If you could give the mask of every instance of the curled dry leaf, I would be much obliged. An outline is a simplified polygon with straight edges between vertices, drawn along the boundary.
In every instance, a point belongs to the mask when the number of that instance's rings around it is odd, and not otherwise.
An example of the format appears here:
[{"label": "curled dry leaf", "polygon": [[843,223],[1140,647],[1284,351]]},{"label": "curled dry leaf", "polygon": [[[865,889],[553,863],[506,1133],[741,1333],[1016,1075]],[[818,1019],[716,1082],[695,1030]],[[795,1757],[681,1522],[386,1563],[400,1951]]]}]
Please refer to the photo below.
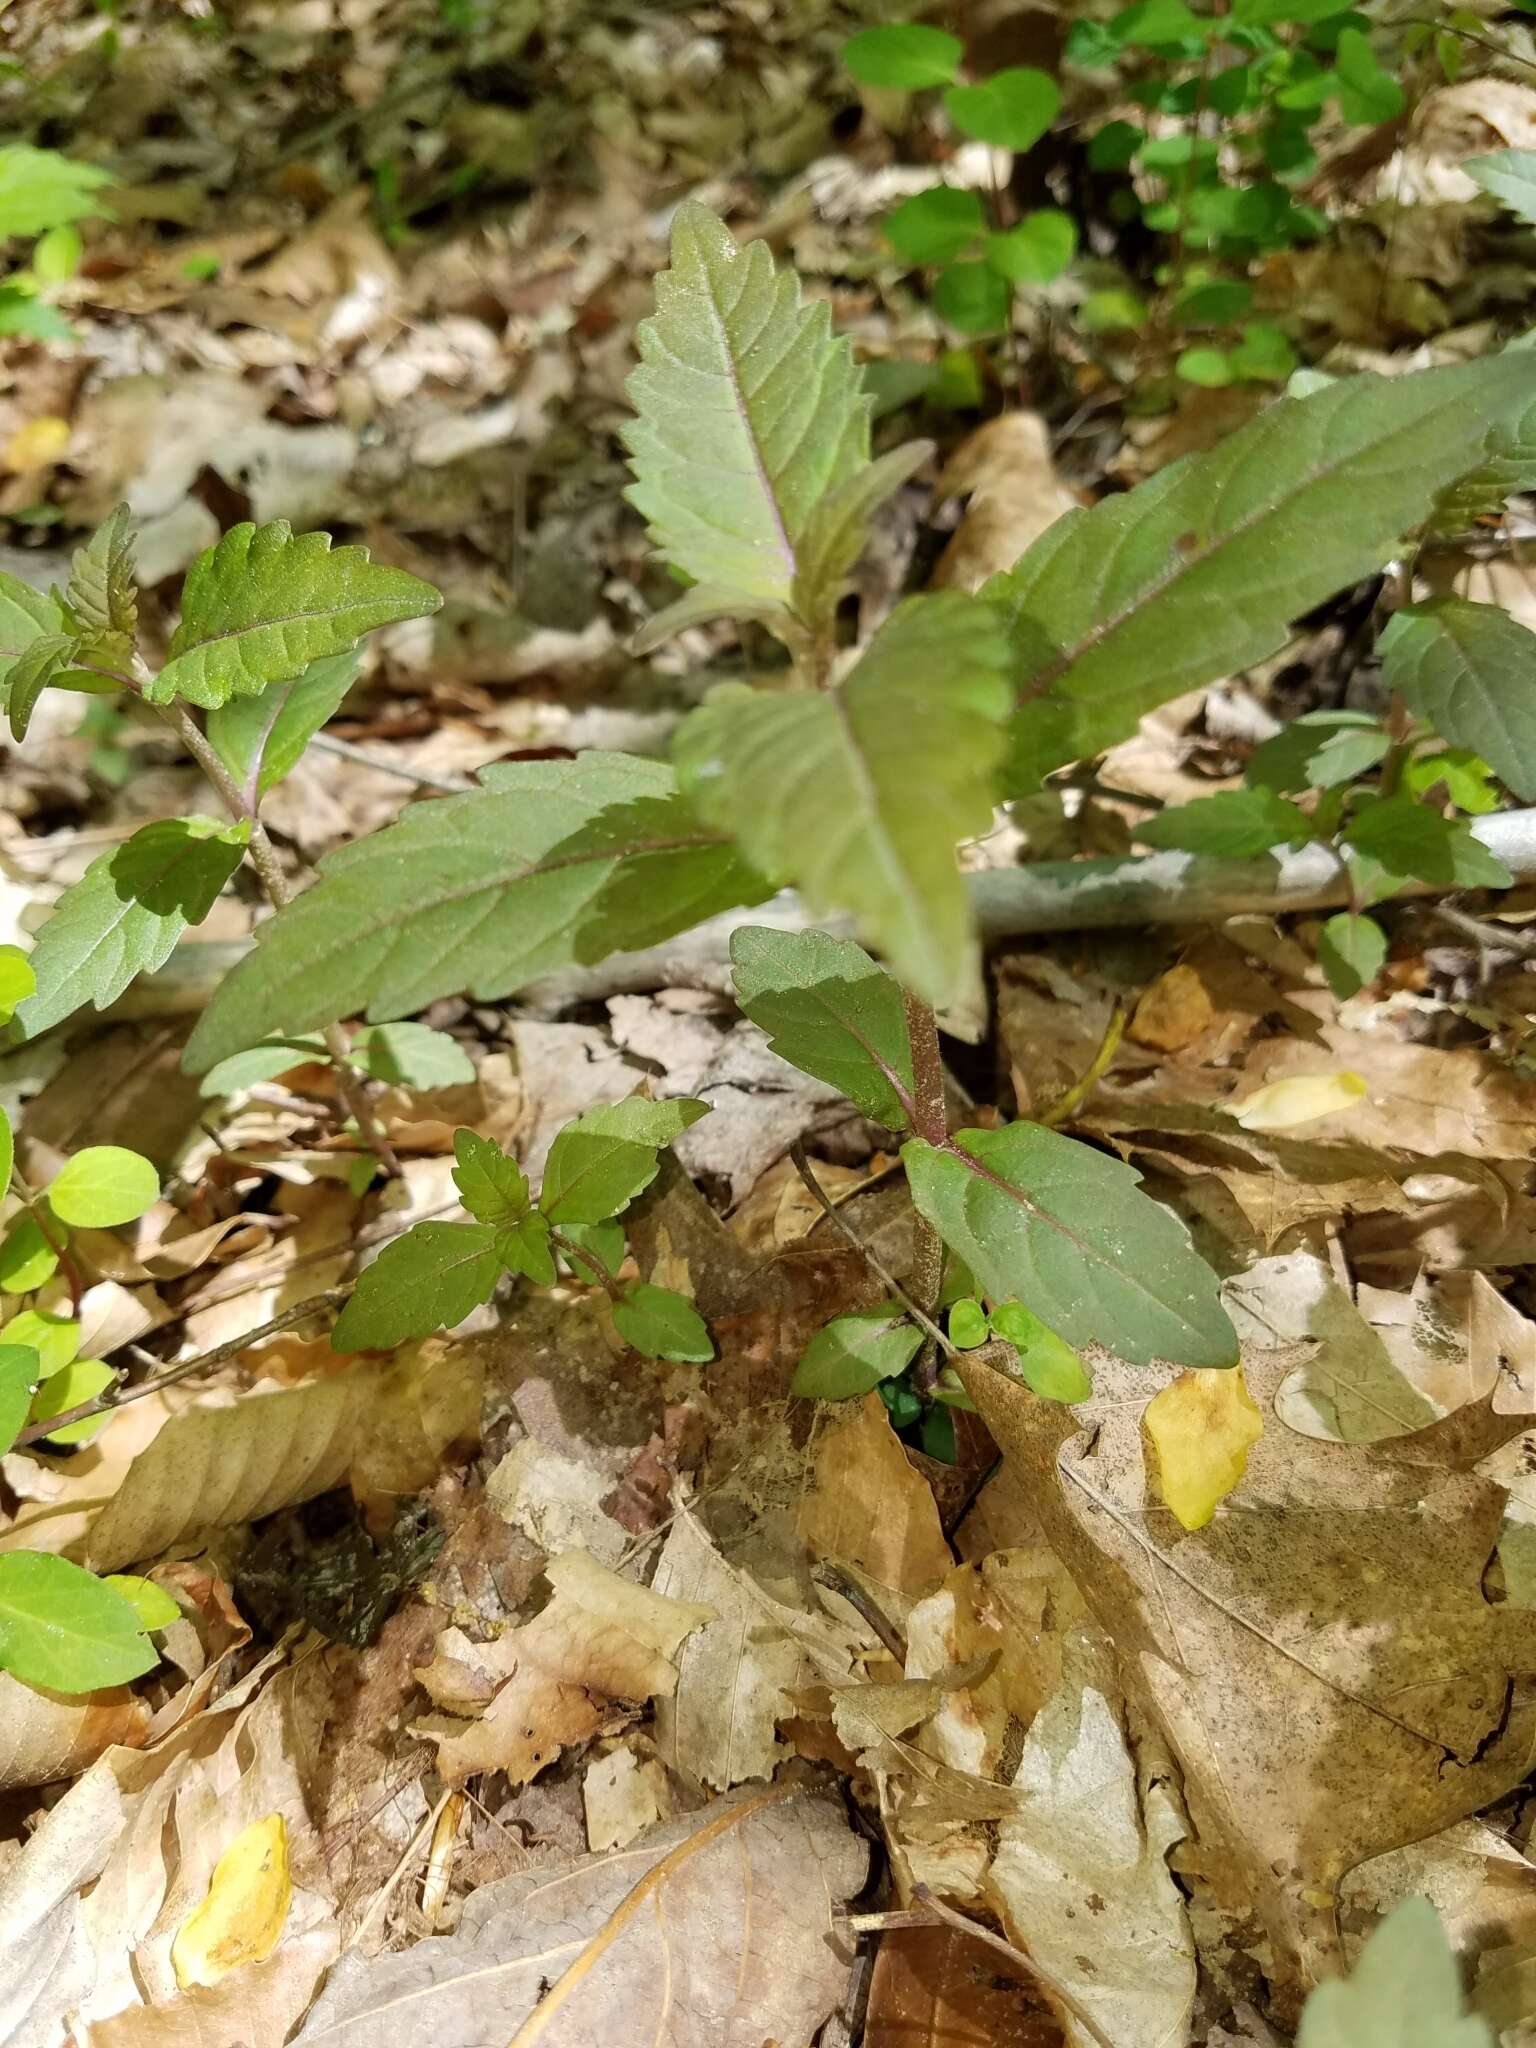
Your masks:
[{"label": "curled dry leaf", "polygon": [[[1266,1427],[1242,1481],[1207,1528],[1188,1534],[1155,1502],[1138,1425],[1152,1376],[1103,1356],[1094,1362],[1095,1398],[1064,1417],[986,1367],[962,1364],[961,1374],[1006,1457],[1037,1478],[1036,1507],[1096,1616],[1123,1649],[1179,1760],[1201,1842],[1224,1845],[1230,1876],[1253,1897],[1274,1945],[1280,1981],[1303,1982],[1338,1958],[1331,1902],[1337,1883],[1354,1864],[1467,1816],[1521,1780],[1536,1756],[1536,1699],[1517,1682],[1536,1671],[1536,1616],[1487,1604],[1481,1576],[1499,1534],[1503,1489],[1451,1468],[1436,1429],[1370,1449],[1308,1441],[1281,1427]],[[1292,1356],[1254,1353],[1245,1361],[1251,1390],[1266,1416]]]},{"label": "curled dry leaf", "polygon": [[828,1427],[817,1448],[814,1476],[800,1509],[799,1532],[816,1557],[852,1564],[882,1585],[916,1596],[932,1591],[953,1567],[953,1556],[943,1534],[932,1490],[910,1463],[878,1395],[870,1393],[853,1413],[841,1417]]},{"label": "curled dry leaf", "polygon": [[85,1695],[67,1696],[27,1687],[7,1673],[0,1673],[0,1791],[45,1784],[80,1773],[113,1744],[135,1749],[149,1740],[151,1707],[125,1685]]},{"label": "curled dry leaf", "polygon": [[306,2048],[443,2048],[607,2048],[634,2038],[637,2015],[655,2048],[761,2048],[764,2041],[809,2042],[844,1995],[852,1946],[832,1920],[832,1909],[862,1887],[868,1856],[836,1803],[797,1786],[786,1785],[708,1807],[616,1853],[492,1883],[470,1896],[458,1933],[368,1962],[354,1955],[341,1961],[296,2042]]}]

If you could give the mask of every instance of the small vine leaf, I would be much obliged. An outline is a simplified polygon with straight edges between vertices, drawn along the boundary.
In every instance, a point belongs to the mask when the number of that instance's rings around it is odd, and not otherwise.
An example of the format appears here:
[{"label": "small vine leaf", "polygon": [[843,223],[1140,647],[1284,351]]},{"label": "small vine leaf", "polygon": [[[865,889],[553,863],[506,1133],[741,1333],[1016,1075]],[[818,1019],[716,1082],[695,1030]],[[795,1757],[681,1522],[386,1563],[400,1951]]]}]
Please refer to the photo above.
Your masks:
[{"label": "small vine leaf", "polygon": [[614,1104],[596,1107],[571,1122],[558,1133],[550,1149],[539,1199],[540,1209],[551,1224],[596,1224],[610,1219],[656,1178],[659,1150],[708,1113],[708,1103],[686,1098],[655,1102],[634,1095]]},{"label": "small vine leaf", "polygon": [[614,1325],[624,1340],[644,1357],[683,1363],[705,1363],[716,1355],[706,1325],[691,1302],[677,1291],[641,1282],[629,1288],[613,1306]]},{"label": "small vine leaf", "polygon": [[813,1335],[795,1370],[789,1392],[801,1398],[835,1401],[860,1397],[903,1372],[921,1348],[923,1336],[900,1302],[890,1301],[836,1317]]},{"label": "small vine leaf", "polygon": [[57,1219],[75,1228],[109,1229],[138,1219],[160,1196],[159,1176],[151,1161],[128,1149],[115,1146],[91,1146],[72,1155],[47,1188],[48,1204]]},{"label": "small vine leaf", "polygon": [[332,1332],[332,1345],[339,1352],[386,1348],[455,1326],[490,1297],[504,1269],[495,1226],[431,1221],[417,1224],[389,1244],[365,1267]]},{"label": "small vine leaf", "polygon": [[151,1670],[160,1657],[142,1631],[133,1605],[80,1566],[52,1554],[16,1550],[0,1554],[0,1666],[27,1684],[75,1694],[125,1682]]}]

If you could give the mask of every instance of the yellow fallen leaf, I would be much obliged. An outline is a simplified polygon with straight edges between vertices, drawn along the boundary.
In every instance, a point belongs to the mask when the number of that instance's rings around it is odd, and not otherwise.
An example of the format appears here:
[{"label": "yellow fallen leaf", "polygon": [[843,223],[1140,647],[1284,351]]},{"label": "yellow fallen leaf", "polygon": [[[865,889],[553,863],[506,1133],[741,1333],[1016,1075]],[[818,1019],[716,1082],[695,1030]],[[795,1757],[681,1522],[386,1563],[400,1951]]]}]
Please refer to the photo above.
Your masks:
[{"label": "yellow fallen leaf", "polygon": [[71,427],[67,420],[59,416],[43,415],[26,422],[14,430],[5,444],[4,467],[20,475],[50,467],[62,455],[71,438]]},{"label": "yellow fallen leaf", "polygon": [[1262,1418],[1238,1368],[1186,1371],[1154,1397],[1142,1415],[1143,1428],[1154,1450],[1163,1500],[1184,1528],[1195,1531],[1209,1523],[1219,1502],[1241,1481],[1250,1447],[1263,1434]]},{"label": "yellow fallen leaf", "polygon": [[243,1963],[262,1960],[276,1948],[292,1899],[286,1823],[276,1812],[248,1825],[231,1843],[216,1864],[206,1897],[181,1926],[172,1947],[172,1963],[180,1989],[212,1985]]},{"label": "yellow fallen leaf", "polygon": [[1296,1076],[1271,1083],[1231,1108],[1232,1116],[1244,1129],[1261,1132],[1280,1131],[1351,1108],[1367,1093],[1367,1083],[1361,1075],[1348,1069],[1332,1073]]}]

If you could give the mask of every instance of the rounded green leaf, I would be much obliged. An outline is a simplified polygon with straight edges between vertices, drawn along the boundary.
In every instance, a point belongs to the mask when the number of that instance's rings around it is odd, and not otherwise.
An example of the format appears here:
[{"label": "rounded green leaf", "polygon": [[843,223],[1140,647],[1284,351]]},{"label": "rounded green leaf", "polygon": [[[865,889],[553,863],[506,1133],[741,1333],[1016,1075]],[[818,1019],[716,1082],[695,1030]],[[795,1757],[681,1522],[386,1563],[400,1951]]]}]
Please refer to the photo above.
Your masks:
[{"label": "rounded green leaf", "polygon": [[1028,151],[1050,126],[1060,106],[1060,88],[1050,74],[1028,67],[1009,67],[978,84],[949,87],[943,102],[956,127],[973,139],[1016,152]]},{"label": "rounded green leaf", "polygon": [[1254,322],[1245,328],[1237,344],[1229,353],[1229,361],[1236,375],[1245,381],[1282,383],[1298,368],[1299,356],[1282,328],[1270,322]]},{"label": "rounded green leaf", "polygon": [[1144,129],[1122,119],[1111,121],[1096,132],[1089,144],[1087,156],[1089,167],[1095,170],[1112,170],[1127,168],[1147,139]]},{"label": "rounded green leaf", "polygon": [[961,40],[945,31],[916,22],[873,27],[855,34],[843,45],[842,58],[851,76],[864,85],[905,90],[920,90],[949,83],[956,75],[965,51]]},{"label": "rounded green leaf", "polygon": [[984,260],[967,260],[951,264],[940,273],[935,283],[933,298],[934,309],[954,327],[969,333],[991,333],[1005,328],[1009,323],[1011,295],[1008,283]]},{"label": "rounded green leaf", "polygon": [[1136,329],[1143,325],[1147,317],[1147,307],[1139,296],[1127,288],[1109,287],[1088,294],[1078,309],[1078,322],[1086,333],[1104,333]]},{"label": "rounded green leaf", "polygon": [[990,235],[987,244],[987,260],[998,273],[1018,285],[1043,285],[1055,279],[1073,259],[1077,244],[1077,229],[1070,216],[1056,209],[1042,209],[1026,215],[1015,228],[1004,234]]},{"label": "rounded green leaf", "polygon": [[473,1063],[458,1042],[448,1034],[417,1023],[399,1022],[367,1026],[355,1036],[352,1048],[373,1080],[418,1091],[466,1085],[475,1080]]},{"label": "rounded green leaf", "polygon": [[130,1150],[114,1146],[86,1147],[67,1161],[48,1188],[48,1203],[54,1214],[67,1224],[82,1228],[111,1228],[137,1219],[160,1197],[159,1176],[151,1162]]},{"label": "rounded green leaf", "polygon": [[[32,1404],[29,1421],[44,1422],[95,1398],[116,1382],[118,1375],[112,1367],[99,1360],[75,1360],[44,1381]],[[49,1444],[76,1445],[89,1441],[102,1430],[110,1419],[110,1413],[104,1412],[81,1418],[47,1434]]]},{"label": "rounded green leaf", "polygon": [[836,1317],[813,1336],[796,1368],[790,1387],[791,1394],[807,1399],[838,1400],[859,1397],[903,1372],[921,1347],[923,1334],[908,1318],[901,1302],[889,1301],[872,1308]]},{"label": "rounded green leaf", "polygon": [[0,1242],[0,1290],[11,1293],[30,1293],[43,1286],[58,1268],[58,1253],[45,1237],[37,1221],[29,1214],[15,1218]]},{"label": "rounded green leaf", "polygon": [[56,1555],[14,1550],[0,1555],[0,1665],[25,1683],[71,1694],[123,1683],[151,1669],[160,1660],[141,1630],[135,1606],[92,1574]]},{"label": "rounded green leaf", "polygon": [[883,224],[883,233],[897,254],[912,264],[946,263],[959,255],[972,241],[985,231],[985,212],[975,191],[944,185],[937,185],[906,200],[889,215]]},{"label": "rounded green leaf", "polygon": [[948,1320],[948,1334],[952,1343],[962,1350],[975,1349],[987,1342],[989,1333],[986,1313],[979,1302],[972,1298],[965,1298],[953,1303]]},{"label": "rounded green leaf", "polygon": [[613,1304],[613,1321],[623,1339],[644,1356],[685,1363],[703,1363],[716,1355],[706,1326],[691,1302],[675,1291],[642,1282],[630,1288],[622,1299]]},{"label": "rounded green leaf", "polygon": [[1376,979],[1387,955],[1387,938],[1381,927],[1369,916],[1344,912],[1328,918],[1318,937],[1318,958],[1334,994],[1343,1001]]},{"label": "rounded green leaf", "polygon": [[0,1344],[25,1346],[34,1354],[37,1362],[37,1378],[46,1379],[61,1371],[76,1359],[81,1339],[80,1325],[69,1316],[27,1309],[12,1318],[0,1330]]},{"label": "rounded green leaf", "polygon": [[999,1303],[992,1311],[990,1322],[993,1333],[1013,1346],[1017,1354],[1019,1371],[1033,1391],[1042,1398],[1071,1404],[1089,1398],[1093,1384],[1077,1352],[1054,1330],[1019,1301]]},{"label": "rounded green leaf", "polygon": [[15,945],[0,945],[0,1023],[8,1022],[19,1004],[35,992],[36,978],[28,955]]},{"label": "rounded green leaf", "polygon": [[6,1341],[0,1332],[0,1456],[10,1449],[24,1424],[32,1401],[33,1389],[40,1375],[36,1353],[25,1346]]},{"label": "rounded green leaf", "polygon": [[181,1610],[174,1599],[152,1579],[130,1574],[108,1574],[100,1581],[129,1603],[138,1618],[139,1627],[146,1632],[165,1628],[180,1618]]},{"label": "rounded green leaf", "polygon": [[1183,351],[1177,358],[1175,366],[1177,373],[1189,382],[1208,388],[1219,388],[1233,382],[1233,366],[1226,351],[1211,347],[1199,347]]}]

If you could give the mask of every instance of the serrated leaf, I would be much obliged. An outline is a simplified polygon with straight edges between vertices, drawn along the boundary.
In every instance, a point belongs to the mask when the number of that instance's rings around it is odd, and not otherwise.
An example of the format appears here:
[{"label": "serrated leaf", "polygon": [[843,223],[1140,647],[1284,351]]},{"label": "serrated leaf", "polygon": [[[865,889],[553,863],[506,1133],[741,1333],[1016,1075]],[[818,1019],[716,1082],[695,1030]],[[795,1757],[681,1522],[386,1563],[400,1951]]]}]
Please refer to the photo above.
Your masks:
[{"label": "serrated leaf", "polygon": [[626,492],[669,560],[699,583],[727,586],[775,603],[788,604],[796,575],[798,543],[818,498],[856,472],[868,459],[869,405],[848,341],[833,338],[826,304],[803,307],[795,274],[777,270],[762,241],[739,249],[717,217],[695,202],[685,202],[674,217],[670,268],[656,279],[657,311],[636,330],[641,363],[626,386],[638,417],[624,429],[636,481]]},{"label": "serrated leaf", "polygon": [[1306,815],[1299,807],[1264,786],[1228,791],[1167,808],[1135,827],[1136,838],[1153,847],[1175,849],[1217,858],[1250,860],[1276,847],[1307,839],[1311,828]]},{"label": "serrated leaf", "polygon": [[37,704],[43,692],[61,673],[75,654],[77,643],[71,635],[54,633],[38,636],[10,664],[7,676],[7,715],[14,739],[19,742],[24,739]]},{"label": "serrated leaf", "polygon": [[891,1301],[836,1317],[813,1335],[795,1370],[789,1392],[801,1398],[834,1401],[860,1397],[905,1370],[923,1344],[923,1332],[909,1320],[902,1303]]},{"label": "serrated leaf", "polygon": [[54,600],[16,577],[0,571],[0,690],[4,689],[18,657],[40,637],[60,635],[65,632],[67,624],[61,609]]},{"label": "serrated leaf", "polygon": [[1466,824],[1445,818],[1431,806],[1406,795],[1375,801],[1355,812],[1343,830],[1348,844],[1398,875],[1411,877],[1433,884],[1463,887],[1509,887],[1513,878],[1503,862],[1482,845]]},{"label": "serrated leaf", "polygon": [[1021,1300],[1074,1348],[1097,1341],[1129,1361],[1226,1367],[1237,1360],[1237,1339],[1221,1305],[1216,1276],[1195,1252],[1183,1223],[1140,1191],[1136,1170],[1042,1126],[1019,1121],[998,1131],[964,1130],[940,1148],[912,1138],[901,1148],[914,1203],[995,1300]]},{"label": "serrated leaf", "polygon": [[852,76],[862,84],[901,90],[918,90],[947,83],[953,79],[964,56],[964,46],[960,39],[944,30],[921,23],[896,23],[870,28],[853,35],[843,44],[842,59]]},{"label": "serrated leaf", "polygon": [[79,1228],[109,1229],[137,1219],[160,1197],[159,1175],[150,1161],[124,1147],[92,1146],[73,1154],[47,1187],[49,1209],[64,1223]]},{"label": "serrated leaf", "polygon": [[688,1098],[656,1102],[632,1096],[617,1103],[593,1108],[562,1128],[550,1148],[538,1205],[551,1224],[605,1222],[650,1184],[658,1169],[657,1153],[708,1112],[709,1104]]},{"label": "serrated leaf", "polygon": [[332,1332],[332,1347],[339,1352],[386,1348],[455,1326],[490,1297],[505,1267],[498,1249],[498,1231],[492,1225],[430,1222],[419,1223],[387,1245],[361,1275]]},{"label": "serrated leaf", "polygon": [[746,855],[775,881],[796,883],[815,912],[849,910],[901,979],[937,1005],[953,999],[975,977],[976,951],[967,898],[954,854],[958,840],[987,830],[992,817],[992,774],[1002,746],[1001,720],[1007,708],[1006,652],[991,609],[955,591],[908,599],[894,612],[845,681],[835,691],[756,693],[737,685],[720,691],[685,721],[674,743],[681,776],[708,819],[735,832]]},{"label": "serrated leaf", "polygon": [[1164,1503],[1185,1530],[1201,1529],[1212,1521],[1217,1505],[1241,1482],[1250,1449],[1263,1433],[1262,1413],[1249,1393],[1239,1365],[1229,1371],[1186,1371],[1154,1397],[1143,1412],[1142,1425],[1155,1454],[1159,1487]]},{"label": "serrated leaf", "polygon": [[574,761],[532,762],[485,770],[479,792],[416,805],[397,824],[326,857],[315,885],[257,931],[257,948],[222,984],[189,1041],[184,1064],[194,1074],[275,1031],[294,1034],[363,1011],[380,1021],[418,1011],[440,996],[466,992],[493,1001],[543,973],[626,946],[645,946],[736,904],[761,900],[769,886],[748,870],[726,834],[704,826],[680,796],[667,766],[619,754],[587,754]]},{"label": "serrated leaf", "polygon": [[64,892],[39,932],[30,959],[38,990],[18,1007],[18,1022],[31,1039],[89,1003],[100,1011],[116,1000],[138,974],[162,967],[187,927],[201,922],[243,858],[248,829],[197,817],[157,821],[92,862],[82,877]]},{"label": "serrated leaf", "polygon": [[1350,1978],[1318,1985],[1305,2001],[1296,2048],[1494,2048],[1493,2036],[1482,2020],[1465,2014],[1459,1967],[1433,1906],[1425,1896],[1411,1896],[1401,1901],[1367,1939]]},{"label": "serrated leaf", "polygon": [[624,1296],[613,1304],[613,1323],[624,1340],[644,1357],[683,1363],[704,1363],[713,1359],[715,1352],[706,1325],[691,1302],[673,1290],[641,1282],[628,1289]]},{"label": "serrated leaf", "polygon": [[[37,984],[30,957],[14,945],[0,945],[0,1023],[8,1023],[21,1003],[35,992]],[[9,1156],[4,1171],[0,1176],[0,1191],[9,1183]]]},{"label": "serrated leaf", "polygon": [[932,455],[934,443],[924,440],[907,442],[867,464],[823,495],[812,511],[799,542],[792,602],[796,613],[814,633],[829,627],[848,576],[863,550],[874,513]]},{"label": "serrated leaf", "polygon": [[1429,720],[1440,736],[1484,758],[1515,794],[1527,801],[1536,800],[1536,634],[1500,607],[1449,597],[1402,610],[1393,618],[1378,644],[1385,678],[1412,711]]},{"label": "serrated leaf", "polygon": [[61,1557],[28,1551],[0,1553],[0,1665],[25,1683],[72,1694],[126,1682],[153,1668],[160,1657],[142,1632],[133,1605],[88,1572]]},{"label": "serrated leaf", "polygon": [[857,945],[816,931],[790,932],[745,925],[732,934],[730,948],[737,1001],[749,1019],[770,1035],[771,1050],[803,1071],[841,1090],[867,1118],[896,1131],[911,1123],[914,1086],[910,1045],[899,985]]},{"label": "serrated leaf", "polygon": [[286,520],[276,520],[259,527],[245,521],[194,561],[184,584],[181,619],[171,641],[167,663],[143,693],[153,703],[180,699],[210,709],[298,676],[315,660],[350,651],[363,635],[385,625],[430,614],[442,604],[439,593],[409,573],[372,562],[363,546],[332,547],[328,533],[294,534]]},{"label": "serrated leaf", "polygon": [[1301,398],[1282,398],[1212,451],[1183,458],[1132,490],[1058,519],[1014,568],[982,593],[1001,609],[1011,632],[1024,703],[1015,732],[1015,785],[1027,788],[1052,768],[1088,756],[1131,734],[1143,715],[1184,691],[1260,661],[1284,645],[1291,620],[1382,565],[1404,532],[1428,515],[1440,490],[1477,466],[1511,414],[1529,402],[1530,363],[1509,352],[1479,362],[1395,378],[1352,377]]},{"label": "serrated leaf", "polygon": [[452,1174],[466,1208],[479,1221],[497,1230],[496,1250],[507,1269],[521,1272],[541,1286],[553,1285],[556,1277],[548,1217],[534,1210],[528,1184],[517,1164],[492,1141],[462,1128],[455,1133],[456,1164]]},{"label": "serrated leaf", "polygon": [[[1489,458],[1438,496],[1428,528],[1432,535],[1457,534],[1476,525],[1479,521],[1501,515],[1511,494],[1536,488],[1536,397],[1508,418],[1495,438]],[[1531,348],[1531,337],[1523,337],[1511,347]]]},{"label": "serrated leaf", "polygon": [[1412,757],[1403,767],[1400,788],[1420,798],[1441,790],[1455,807],[1470,815],[1487,815],[1501,808],[1501,793],[1494,785],[1492,768],[1482,757],[1464,748],[1446,748]]},{"label": "serrated leaf", "polygon": [[28,1416],[36,1383],[41,1376],[38,1358],[34,1351],[0,1334],[0,1456],[10,1451]]},{"label": "serrated leaf", "polygon": [[1343,912],[1330,917],[1324,924],[1318,936],[1317,955],[1332,991],[1340,1000],[1345,1000],[1376,979],[1387,957],[1387,935],[1374,919],[1362,914]]},{"label": "serrated leaf", "polygon": [[112,182],[109,174],[90,164],[76,161],[54,151],[17,143],[0,148],[0,239],[36,236],[53,227],[105,212],[95,195]]},{"label": "serrated leaf", "polygon": [[1523,220],[1536,224],[1536,150],[1503,149],[1480,156],[1462,159],[1461,167],[1487,192]]},{"label": "serrated leaf", "polygon": [[65,600],[80,634],[98,651],[104,642],[110,660],[123,660],[130,656],[137,627],[138,595],[134,559],[134,539],[131,514],[127,504],[120,504],[83,547],[75,552]]},{"label": "serrated leaf", "polygon": [[238,696],[211,711],[206,722],[207,737],[238,783],[246,786],[255,760],[261,760],[255,786],[259,798],[293,771],[310,740],[340,708],[358,674],[359,660],[355,649],[315,661],[290,682],[274,684],[258,697]]},{"label": "serrated leaf", "polygon": [[355,1036],[349,1049],[371,1078],[386,1084],[417,1090],[429,1090],[469,1084],[475,1079],[475,1067],[460,1044],[450,1035],[415,1022],[394,1022],[363,1027]]}]

